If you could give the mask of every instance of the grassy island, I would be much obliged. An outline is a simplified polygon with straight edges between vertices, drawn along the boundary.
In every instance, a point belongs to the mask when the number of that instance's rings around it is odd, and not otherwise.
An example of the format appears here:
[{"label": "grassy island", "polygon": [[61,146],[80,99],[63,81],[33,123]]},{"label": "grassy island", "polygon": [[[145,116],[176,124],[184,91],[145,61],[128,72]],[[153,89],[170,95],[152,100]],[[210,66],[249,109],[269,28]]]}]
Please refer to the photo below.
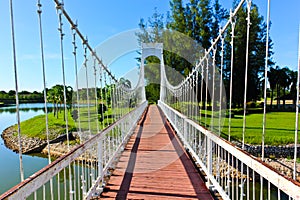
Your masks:
[{"label": "grassy island", "polygon": [[[29,137],[35,137],[39,138],[43,140],[46,140],[46,133],[45,118],[45,114],[43,115],[39,115],[25,121],[21,122],[21,134],[26,136]],[[66,127],[65,122],[62,115],[58,118],[56,117],[51,113],[49,113],[48,116],[49,138],[50,140],[54,139],[58,136],[65,133],[66,131]],[[69,112],[68,119],[68,123],[69,131],[76,131],[76,128],[74,120],[72,118],[70,113]],[[15,128],[17,128],[17,125],[15,125]]]}]

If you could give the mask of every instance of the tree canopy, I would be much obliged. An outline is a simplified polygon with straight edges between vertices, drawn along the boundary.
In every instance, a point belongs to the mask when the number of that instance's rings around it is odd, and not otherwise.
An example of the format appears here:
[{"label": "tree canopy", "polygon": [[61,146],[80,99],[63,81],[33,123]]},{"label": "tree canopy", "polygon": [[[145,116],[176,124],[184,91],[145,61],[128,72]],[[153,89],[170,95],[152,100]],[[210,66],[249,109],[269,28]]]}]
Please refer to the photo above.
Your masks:
[{"label": "tree canopy", "polygon": [[[202,52],[197,52],[200,48],[181,42],[179,37],[177,42],[174,48],[180,49],[189,53],[192,58],[188,60],[177,54],[175,50],[171,52],[164,50],[164,63],[184,75],[188,75],[200,58],[199,55],[203,54],[204,49],[208,49],[212,45],[212,41],[219,35],[219,30],[229,17],[229,12],[220,4],[218,0],[211,1],[207,0],[190,0],[186,1],[178,0],[170,0],[170,12],[166,13],[166,17],[155,9],[153,16],[146,21],[142,18],[139,23],[140,31],[137,35],[140,43],[145,42],[163,42],[164,46],[170,42],[166,38],[170,32],[178,31],[186,35],[191,38],[202,47]],[[263,82],[265,62],[266,36],[267,27],[262,16],[258,11],[258,7],[252,3],[251,8],[251,24],[250,29],[249,52],[248,80],[247,97],[247,101],[255,101],[261,99],[263,92]],[[244,78],[246,62],[247,14],[247,5],[244,5],[237,14],[236,19],[234,45],[233,78],[233,104],[237,107],[241,107],[243,102],[244,84],[245,80]],[[230,26],[225,35],[225,45],[223,79],[227,93],[229,93],[229,84],[231,61],[231,46],[230,44],[231,40],[230,33],[231,29]],[[268,38],[269,42],[269,68],[273,65],[272,57],[273,53],[272,48],[273,46],[271,38]],[[217,49],[216,60],[217,67],[220,68],[220,54],[221,44],[219,41],[215,47]],[[150,63],[154,62],[158,62],[158,59],[149,58],[146,62]],[[200,53],[195,56],[194,52]],[[233,6],[237,5],[236,1]]]},{"label": "tree canopy", "polygon": [[[62,85],[56,85],[51,88],[47,90],[47,101],[51,103],[53,103],[54,107],[53,111],[54,117],[55,115],[58,119],[58,111],[59,113],[62,109],[62,105],[64,104],[64,86]],[[68,107],[71,107],[72,101],[73,92],[73,88],[70,86],[66,86],[65,90],[66,94],[66,102]],[[63,112],[64,120],[65,118],[65,112]]]}]

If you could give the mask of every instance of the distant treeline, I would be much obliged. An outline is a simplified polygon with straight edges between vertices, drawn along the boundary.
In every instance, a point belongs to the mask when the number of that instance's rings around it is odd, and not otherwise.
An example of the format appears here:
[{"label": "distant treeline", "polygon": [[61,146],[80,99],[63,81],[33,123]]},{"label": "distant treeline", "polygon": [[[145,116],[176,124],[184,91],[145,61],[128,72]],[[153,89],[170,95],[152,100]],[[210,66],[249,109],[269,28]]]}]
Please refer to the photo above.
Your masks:
[{"label": "distant treeline", "polygon": [[[19,99],[20,103],[43,103],[44,101],[43,94],[44,93],[35,91],[33,92],[26,91],[22,91],[20,92],[19,93]],[[8,91],[10,92],[2,91],[0,91],[0,102],[2,102],[5,104],[15,104],[16,94],[17,93],[13,90]]]}]

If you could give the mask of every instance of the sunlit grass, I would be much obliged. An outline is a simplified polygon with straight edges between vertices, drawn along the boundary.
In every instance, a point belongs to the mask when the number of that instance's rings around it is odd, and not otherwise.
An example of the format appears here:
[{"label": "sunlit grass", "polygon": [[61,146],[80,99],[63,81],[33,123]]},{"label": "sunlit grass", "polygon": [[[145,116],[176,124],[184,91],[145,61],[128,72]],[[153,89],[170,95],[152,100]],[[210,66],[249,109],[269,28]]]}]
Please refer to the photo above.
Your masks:
[{"label": "sunlit grass", "polygon": [[[96,105],[89,105],[89,110],[87,106],[78,108],[80,112],[79,115],[80,116],[75,122],[71,115],[72,110],[68,110],[68,126],[69,132],[78,131],[91,131],[91,134],[96,134],[108,126],[113,123],[122,116],[131,111],[134,108],[114,108],[108,107],[108,109],[101,117],[97,112]],[[44,140],[47,138],[46,133],[45,113],[32,118],[25,121],[21,122],[21,134],[30,137],[35,137],[40,138]],[[58,111],[58,116],[54,116],[54,112],[48,113],[48,123],[50,140],[54,139],[59,136],[66,133],[66,122],[64,119],[64,110]],[[17,130],[17,126],[15,124],[15,130]]]},{"label": "sunlit grass", "polygon": [[[39,115],[25,121],[21,122],[21,133],[22,135],[26,135],[28,137],[37,137],[42,139],[46,139],[46,127],[45,114],[43,115]],[[50,140],[55,138],[60,135],[65,133],[66,131],[66,123],[64,120],[62,110],[62,112],[58,114],[58,118],[51,113],[48,114],[48,123]],[[74,121],[72,118],[70,113],[68,111],[68,125],[69,131],[73,131],[76,129]],[[16,125],[15,128],[17,128]]]},{"label": "sunlit grass", "polygon": [[[295,129],[295,113],[291,112],[271,112],[266,114],[266,120],[265,143],[267,145],[284,145],[294,143]],[[246,114],[245,143],[250,144],[262,144],[263,120],[263,114]],[[242,141],[243,129],[243,115],[233,115],[231,122],[230,136],[232,140]],[[213,126],[213,131],[219,134],[219,122],[217,112],[215,115],[214,122],[212,125],[211,111],[207,111],[208,115],[208,118],[206,118],[206,124],[209,129]],[[221,136],[228,140],[229,134],[228,132],[229,128],[229,118],[224,116],[221,126]],[[205,119],[202,114],[201,123],[203,125],[205,125]]]},{"label": "sunlit grass", "polygon": [[[219,121],[219,112],[218,107],[213,113],[209,104],[207,106],[209,110],[201,109],[197,104],[193,103],[182,102],[179,104],[171,104],[171,106],[177,110],[200,124],[210,130],[211,130],[217,134],[221,134],[221,137],[228,139],[229,137],[229,120],[228,116],[229,116],[228,110],[221,110],[221,120]],[[295,112],[269,112],[266,114],[265,145],[285,145],[294,143],[295,135]],[[262,143],[263,121],[263,112],[262,108],[247,108],[245,132],[245,143],[250,144],[255,144],[259,145]],[[239,109],[233,109],[232,113],[230,135],[231,140],[234,140],[242,142],[243,134],[243,109],[241,108]],[[220,124],[221,130],[219,130],[219,122],[222,124]],[[300,137],[298,137],[298,144],[300,141]],[[211,118],[213,114],[214,118]]]}]

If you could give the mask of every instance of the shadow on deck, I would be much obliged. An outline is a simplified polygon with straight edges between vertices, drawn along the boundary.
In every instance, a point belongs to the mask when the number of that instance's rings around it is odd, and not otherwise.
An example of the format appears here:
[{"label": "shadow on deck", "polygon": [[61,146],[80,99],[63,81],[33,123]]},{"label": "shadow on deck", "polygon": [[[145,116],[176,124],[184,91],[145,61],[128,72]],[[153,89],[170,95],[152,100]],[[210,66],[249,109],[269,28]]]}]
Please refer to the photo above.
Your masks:
[{"label": "shadow on deck", "polygon": [[152,105],[136,128],[135,132],[128,143],[104,191],[100,198],[123,199],[209,199],[213,199],[211,194],[200,175],[179,141],[170,125],[165,119],[163,115],[159,110],[157,106]]}]

